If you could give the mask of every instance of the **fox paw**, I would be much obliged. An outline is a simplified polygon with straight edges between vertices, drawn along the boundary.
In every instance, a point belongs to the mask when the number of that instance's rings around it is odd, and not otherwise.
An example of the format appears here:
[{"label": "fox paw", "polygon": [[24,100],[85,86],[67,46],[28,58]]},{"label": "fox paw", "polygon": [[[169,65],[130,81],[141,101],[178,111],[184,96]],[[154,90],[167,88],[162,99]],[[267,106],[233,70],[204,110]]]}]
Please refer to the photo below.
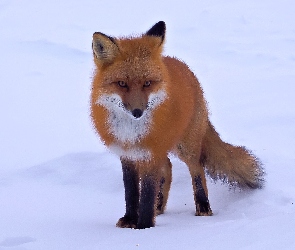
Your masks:
[{"label": "fox paw", "polygon": [[204,203],[199,203],[197,204],[196,213],[195,215],[198,216],[209,216],[213,215],[213,213],[210,207],[209,202],[202,202]]},{"label": "fox paw", "polygon": [[122,228],[133,228],[135,229],[137,225],[137,222],[136,222],[129,217],[127,216],[123,216],[125,217],[120,218],[117,223],[116,226]]},{"label": "fox paw", "polygon": [[207,212],[199,212],[201,211],[196,212],[195,216],[196,215],[197,216],[212,216],[213,214],[214,213],[210,210]]},{"label": "fox paw", "polygon": [[157,208],[155,212],[157,217],[157,215],[160,215],[164,213],[164,208]]}]

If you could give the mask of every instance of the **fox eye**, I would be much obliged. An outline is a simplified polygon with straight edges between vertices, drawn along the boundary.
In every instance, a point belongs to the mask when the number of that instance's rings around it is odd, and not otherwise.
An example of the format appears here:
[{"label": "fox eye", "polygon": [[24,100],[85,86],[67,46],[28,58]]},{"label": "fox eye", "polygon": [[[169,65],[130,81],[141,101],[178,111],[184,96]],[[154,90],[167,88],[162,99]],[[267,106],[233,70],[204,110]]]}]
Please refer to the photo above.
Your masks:
[{"label": "fox eye", "polygon": [[150,81],[145,81],[144,86],[145,87],[149,87],[151,85],[152,81],[148,80]]},{"label": "fox eye", "polygon": [[119,81],[117,82],[118,86],[119,86],[123,88],[126,88],[127,87],[127,83],[123,81]]}]

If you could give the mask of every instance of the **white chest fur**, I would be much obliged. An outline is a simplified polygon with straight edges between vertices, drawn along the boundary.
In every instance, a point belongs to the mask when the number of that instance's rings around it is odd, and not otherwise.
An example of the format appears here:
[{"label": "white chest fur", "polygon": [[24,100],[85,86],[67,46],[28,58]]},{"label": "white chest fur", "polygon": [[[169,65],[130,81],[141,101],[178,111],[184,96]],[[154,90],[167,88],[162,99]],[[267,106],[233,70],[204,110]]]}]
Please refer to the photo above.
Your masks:
[{"label": "white chest fur", "polygon": [[108,110],[108,118],[107,122],[109,127],[109,132],[114,135],[118,142],[125,143],[134,144],[142,139],[149,134],[150,129],[153,124],[153,111],[160,105],[161,105],[166,98],[166,93],[163,89],[151,94],[148,99],[147,109],[143,113],[143,114],[140,118],[136,118],[132,115],[130,111],[126,110],[122,101],[121,97],[117,94],[104,94],[97,99],[96,104],[102,106]]}]

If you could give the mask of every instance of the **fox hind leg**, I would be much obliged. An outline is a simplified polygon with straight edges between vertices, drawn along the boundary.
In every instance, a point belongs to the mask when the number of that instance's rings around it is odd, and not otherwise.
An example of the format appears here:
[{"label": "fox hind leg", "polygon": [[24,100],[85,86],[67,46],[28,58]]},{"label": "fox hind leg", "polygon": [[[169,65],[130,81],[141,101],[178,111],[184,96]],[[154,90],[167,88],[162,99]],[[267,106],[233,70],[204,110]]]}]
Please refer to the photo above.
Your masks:
[{"label": "fox hind leg", "polygon": [[202,165],[199,161],[195,161],[188,163],[188,166],[190,171],[194,193],[194,197],[196,209],[196,216],[209,216],[213,214],[210,205],[208,197],[208,190],[207,188],[205,174],[204,169]]},{"label": "fox hind leg", "polygon": [[159,191],[157,196],[156,213],[158,215],[164,213],[164,211],[166,207],[167,202],[172,179],[172,165],[168,157],[167,158],[166,163],[162,165],[160,181],[159,182]]},{"label": "fox hind leg", "polygon": [[199,216],[208,216],[212,215],[212,211],[210,207],[208,196],[208,191],[207,191],[205,175],[201,174],[202,175],[193,176],[192,178],[194,189],[194,194],[196,209],[196,215]]}]

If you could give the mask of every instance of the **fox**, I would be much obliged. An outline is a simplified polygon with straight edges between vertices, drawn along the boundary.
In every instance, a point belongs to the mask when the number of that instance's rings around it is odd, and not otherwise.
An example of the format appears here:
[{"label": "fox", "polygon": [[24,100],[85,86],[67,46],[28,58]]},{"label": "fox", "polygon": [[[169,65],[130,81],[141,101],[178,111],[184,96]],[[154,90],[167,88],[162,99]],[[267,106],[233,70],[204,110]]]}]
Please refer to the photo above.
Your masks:
[{"label": "fox", "polygon": [[172,166],[169,157],[172,153],[187,165],[191,176],[196,216],[211,216],[213,213],[210,206],[206,181],[206,176],[228,183],[232,187],[258,189],[263,187],[265,173],[261,161],[250,151],[242,146],[235,146],[223,141],[209,120],[209,113],[202,88],[196,76],[185,63],[177,58],[163,55],[163,49],[166,33],[166,25],[164,21],[159,21],[146,32],[141,35],[125,37],[112,37],[100,32],[94,32],[92,42],[93,58],[95,66],[92,81],[91,98],[91,117],[94,128],[102,141],[110,151],[117,155],[121,161],[125,194],[125,215],[117,221],[116,226],[122,228],[144,229],[154,227],[157,215],[164,213],[166,207],[172,180]]}]

